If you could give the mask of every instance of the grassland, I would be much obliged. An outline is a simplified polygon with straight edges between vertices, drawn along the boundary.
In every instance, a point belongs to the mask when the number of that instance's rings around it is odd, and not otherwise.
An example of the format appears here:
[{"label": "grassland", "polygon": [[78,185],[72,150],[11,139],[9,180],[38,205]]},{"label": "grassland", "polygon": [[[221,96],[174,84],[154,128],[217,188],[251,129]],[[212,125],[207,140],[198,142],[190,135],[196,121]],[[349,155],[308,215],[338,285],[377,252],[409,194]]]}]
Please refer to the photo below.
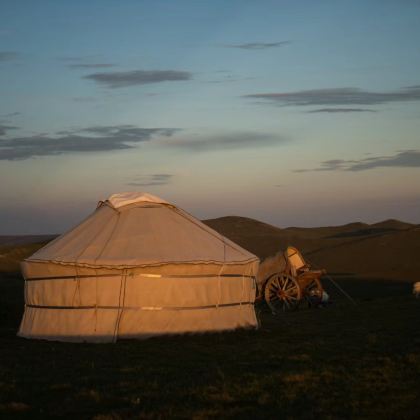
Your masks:
[{"label": "grassland", "polygon": [[[364,277],[360,274],[335,277],[359,304],[354,306],[340,295],[326,279],[325,285],[334,303],[327,308],[317,309],[302,308],[295,312],[273,317],[263,304],[257,308],[261,326],[258,330],[245,330],[227,333],[155,338],[145,341],[123,340],[113,344],[73,344],[21,339],[15,336],[23,310],[23,279],[11,270],[4,270],[0,277],[0,418],[49,418],[53,417],[109,419],[142,418],[303,418],[307,419],[330,418],[368,418],[417,419],[420,411],[420,301],[412,297],[409,282]],[[3,266],[14,268],[18,259],[40,245],[31,245],[25,250],[10,245],[2,251],[14,264]],[[278,238],[270,245],[273,250],[282,245]],[[344,236],[345,242],[355,236]]]},{"label": "grassland", "polygon": [[230,333],[158,338],[142,341],[121,341],[113,345],[87,344],[78,345],[19,339],[16,334],[22,311],[22,280],[17,277],[4,277],[0,281],[0,417],[43,418],[61,416],[68,418],[209,418],[213,417],[242,418],[417,418],[420,411],[420,303],[402,289],[392,289],[380,297],[357,296],[355,285],[351,290],[360,304],[355,307],[336,297],[336,303],[325,309],[304,309],[275,318],[262,307],[258,308],[261,326],[258,331],[239,331]]}]

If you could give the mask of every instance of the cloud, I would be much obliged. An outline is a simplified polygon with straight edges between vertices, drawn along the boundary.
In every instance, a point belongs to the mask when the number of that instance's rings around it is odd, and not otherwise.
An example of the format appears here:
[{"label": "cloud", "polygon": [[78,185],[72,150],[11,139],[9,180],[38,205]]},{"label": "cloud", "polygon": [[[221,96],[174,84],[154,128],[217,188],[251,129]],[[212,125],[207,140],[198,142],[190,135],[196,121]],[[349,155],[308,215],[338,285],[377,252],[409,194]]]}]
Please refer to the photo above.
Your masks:
[{"label": "cloud", "polygon": [[153,174],[149,175],[143,175],[138,177],[133,181],[129,183],[127,183],[127,185],[134,186],[151,186],[166,185],[171,182],[170,181],[173,176],[172,174]]},{"label": "cloud", "polygon": [[[15,126],[4,125],[6,124],[0,124],[0,136],[3,136],[7,134],[7,131],[17,129],[19,128]],[[0,145],[2,144],[1,142]],[[3,140],[2,141],[3,143]]]},{"label": "cloud", "polygon": [[225,135],[221,134],[199,138],[174,138],[160,143],[166,146],[181,149],[189,150],[195,152],[199,152],[217,150],[226,150],[250,148],[256,148],[282,144],[289,142],[289,139],[276,135],[261,133],[244,132],[246,133],[230,133]]},{"label": "cloud", "polygon": [[95,73],[82,77],[96,82],[110,88],[118,88],[136,85],[140,85],[170,81],[184,81],[193,79],[191,72],[171,70],[152,70],[148,71],[142,70],[134,70],[136,71],[118,72]]},{"label": "cloud", "polygon": [[11,61],[19,57],[19,55],[17,52],[9,51],[0,51],[0,62]]},{"label": "cloud", "polygon": [[398,152],[393,156],[380,156],[372,157],[356,160],[344,160],[340,159],[328,160],[321,163],[319,168],[311,169],[298,169],[293,172],[298,172],[331,171],[350,171],[354,172],[373,169],[383,167],[408,167],[412,168],[416,167],[420,167],[420,150],[404,150]]},{"label": "cloud", "polygon": [[82,96],[78,97],[73,97],[72,100],[76,102],[86,103],[91,102],[95,102],[97,99],[95,97],[89,96]]},{"label": "cloud", "polygon": [[129,149],[134,148],[137,143],[146,142],[159,137],[170,137],[178,130],[170,128],[142,128],[131,125],[118,125],[116,126],[95,126],[77,130],[62,131],[58,132],[53,135],[38,135],[23,137],[17,137],[6,139],[2,139],[0,143],[0,160],[16,160],[27,159],[36,156],[51,156],[79,152],[102,152]]},{"label": "cloud", "polygon": [[0,115],[0,118],[9,118],[21,115],[21,113],[19,112],[13,112],[9,113]]},{"label": "cloud", "polygon": [[109,63],[80,63],[76,64],[69,64],[67,67],[75,69],[83,69],[102,68],[106,68],[115,67],[115,64]]},{"label": "cloud", "polygon": [[406,86],[402,88],[404,89],[420,89],[420,85],[409,85],[411,86]]},{"label": "cloud", "polygon": [[242,77],[236,77],[232,75],[227,75],[229,76],[225,76],[223,79],[213,80],[208,80],[203,82],[205,83],[218,84],[222,83],[226,83],[244,81],[251,80],[255,80],[255,77],[246,77],[240,78]]},{"label": "cloud", "polygon": [[361,108],[320,108],[322,109],[318,109],[307,111],[307,113],[344,113],[363,112],[377,112],[376,110]]},{"label": "cloud", "polygon": [[248,43],[237,44],[233,44],[225,45],[225,47],[249,50],[259,50],[279,47],[285,45],[290,44],[291,41],[282,41],[278,42],[264,43],[260,42]]},{"label": "cloud", "polygon": [[92,55],[74,56],[64,56],[56,57],[56,59],[65,62],[85,63],[88,63],[89,61],[101,59],[101,55],[97,54],[90,54]]},{"label": "cloud", "polygon": [[307,90],[283,93],[261,93],[244,95],[244,97],[264,100],[274,104],[285,106],[293,106],[324,105],[328,106],[333,105],[374,105],[395,102],[416,101],[420,101],[420,87],[416,86],[412,86],[389,92],[371,92],[356,88],[341,88],[321,89]]},{"label": "cloud", "polygon": [[77,56],[57,57],[58,60],[68,63],[66,66],[71,69],[89,69],[104,68],[108,68],[115,67],[117,64],[101,61],[104,59],[99,55],[87,55],[85,56]]}]

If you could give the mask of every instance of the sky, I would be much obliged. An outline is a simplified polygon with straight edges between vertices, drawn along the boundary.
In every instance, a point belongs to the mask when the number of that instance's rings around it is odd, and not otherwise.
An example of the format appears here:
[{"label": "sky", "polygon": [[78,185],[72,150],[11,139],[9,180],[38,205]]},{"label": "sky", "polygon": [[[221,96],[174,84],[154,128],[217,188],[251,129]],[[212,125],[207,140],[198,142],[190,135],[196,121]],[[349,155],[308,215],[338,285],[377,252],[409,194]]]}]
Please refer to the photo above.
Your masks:
[{"label": "sky", "polygon": [[311,1],[250,1],[244,0],[180,1],[76,1],[0,1],[0,234],[25,234],[60,233],[72,227],[94,210],[98,201],[116,192],[143,191],[162,197],[202,219],[233,215],[249,217],[282,227],[335,225],[358,221],[372,223],[391,218],[420,224],[420,2],[413,0]]}]

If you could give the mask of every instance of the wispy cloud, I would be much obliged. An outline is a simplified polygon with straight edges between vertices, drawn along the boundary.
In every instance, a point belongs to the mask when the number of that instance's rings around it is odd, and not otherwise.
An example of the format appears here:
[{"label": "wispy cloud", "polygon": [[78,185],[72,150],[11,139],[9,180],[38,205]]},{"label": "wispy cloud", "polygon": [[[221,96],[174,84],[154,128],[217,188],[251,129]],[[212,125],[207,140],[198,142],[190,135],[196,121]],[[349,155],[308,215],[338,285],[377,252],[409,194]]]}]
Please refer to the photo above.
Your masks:
[{"label": "wispy cloud", "polygon": [[278,105],[287,106],[308,106],[313,105],[320,106],[324,105],[328,106],[353,105],[375,105],[393,102],[420,101],[420,87],[416,86],[402,88],[396,91],[382,92],[372,92],[350,87],[342,88],[320,89],[297,91],[293,92],[271,93],[258,93],[245,95],[246,98],[259,99]]},{"label": "wispy cloud", "polygon": [[[0,136],[2,136],[6,135],[9,130],[19,129],[17,128],[19,127],[7,125],[3,124],[0,124]],[[0,146],[4,141],[3,139],[1,144],[0,142]]]},{"label": "wispy cloud", "polygon": [[420,89],[420,85],[409,85],[411,86],[406,86],[402,88],[404,89]]},{"label": "wispy cloud", "polygon": [[19,55],[17,52],[11,51],[0,51],[0,62],[11,61],[16,59],[20,56]]},{"label": "wispy cloud", "polygon": [[397,152],[394,156],[380,156],[365,158],[357,160],[345,160],[339,159],[329,160],[321,162],[320,167],[312,169],[300,169],[293,171],[296,172],[332,171],[352,171],[354,172],[373,169],[383,167],[412,167],[410,168],[419,167],[420,169],[420,150],[405,150]]},{"label": "wispy cloud", "polygon": [[190,137],[180,138],[175,138],[159,143],[162,145],[175,148],[187,150],[194,152],[202,152],[216,150],[226,150],[250,148],[257,148],[288,143],[290,139],[277,135],[263,133],[243,132],[237,132],[239,133],[219,134],[212,136],[189,138]]},{"label": "wispy cloud", "polygon": [[65,62],[82,63],[88,63],[92,61],[96,61],[104,59],[101,55],[97,54],[92,54],[90,55],[84,55],[66,56],[62,56],[56,57],[57,60]]},{"label": "wispy cloud", "polygon": [[307,113],[342,113],[367,112],[369,113],[376,112],[378,111],[370,109],[362,108],[320,108],[322,109],[318,109],[307,111]]},{"label": "wispy cloud", "polygon": [[154,186],[165,185],[169,184],[173,176],[173,174],[152,174],[150,175],[141,175],[131,182],[127,183],[127,185],[132,186]]},{"label": "wispy cloud", "polygon": [[156,138],[172,136],[177,130],[172,128],[142,128],[131,125],[117,125],[115,126],[97,126],[89,127],[78,130],[72,130],[60,131],[52,135],[39,135],[2,139],[0,143],[0,160],[16,160],[27,159],[36,156],[51,156],[79,152],[102,152],[136,148],[136,144],[149,141]]},{"label": "wispy cloud", "polygon": [[255,80],[255,77],[239,77],[231,75],[228,75],[221,79],[211,80],[204,81],[204,83],[217,84],[223,83],[227,83],[243,81],[251,80]]},{"label": "wispy cloud", "polygon": [[114,67],[117,65],[110,63],[81,63],[77,64],[70,64],[66,66],[73,69],[83,69],[102,68],[109,68]]},{"label": "wispy cloud", "polygon": [[86,55],[84,56],[71,56],[57,57],[58,60],[65,62],[67,67],[71,69],[86,69],[84,70],[95,69],[116,67],[116,64],[107,62],[101,55]]},{"label": "wispy cloud", "polygon": [[249,50],[259,50],[278,47],[290,44],[292,42],[290,41],[280,41],[278,42],[257,42],[249,43],[235,44],[231,44],[223,45],[228,48],[233,48]]},{"label": "wispy cloud", "polygon": [[170,81],[184,81],[192,79],[192,73],[186,71],[168,70],[152,70],[148,71],[142,70],[134,70],[136,71],[116,72],[95,73],[84,76],[83,78],[95,81],[96,83],[101,84],[109,88],[120,88],[129,86],[140,85],[155,83],[160,83]]},{"label": "wispy cloud", "polygon": [[97,99],[97,98],[90,96],[84,96],[79,97],[73,97],[72,100],[76,102],[87,103],[91,102],[95,102]]},{"label": "wispy cloud", "polygon": [[21,115],[21,113],[16,111],[17,112],[13,112],[5,114],[0,115],[0,118],[9,118]]}]

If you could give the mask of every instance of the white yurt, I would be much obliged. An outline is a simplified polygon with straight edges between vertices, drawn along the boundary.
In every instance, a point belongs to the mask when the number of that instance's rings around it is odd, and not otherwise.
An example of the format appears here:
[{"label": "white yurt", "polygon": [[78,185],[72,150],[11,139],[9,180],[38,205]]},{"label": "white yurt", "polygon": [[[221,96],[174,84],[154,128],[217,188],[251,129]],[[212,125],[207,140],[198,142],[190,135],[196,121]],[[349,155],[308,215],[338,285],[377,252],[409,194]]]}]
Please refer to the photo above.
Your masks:
[{"label": "white yurt", "polygon": [[241,327],[257,327],[257,322],[254,310],[256,287],[255,279],[259,262],[257,257],[221,235],[187,213],[162,199],[145,193],[117,193],[100,203],[96,210],[76,227],[46,245],[22,263],[22,270],[25,281],[25,310],[18,335],[27,338],[81,342],[112,342],[120,338],[144,338],[156,335],[230,330]]}]

